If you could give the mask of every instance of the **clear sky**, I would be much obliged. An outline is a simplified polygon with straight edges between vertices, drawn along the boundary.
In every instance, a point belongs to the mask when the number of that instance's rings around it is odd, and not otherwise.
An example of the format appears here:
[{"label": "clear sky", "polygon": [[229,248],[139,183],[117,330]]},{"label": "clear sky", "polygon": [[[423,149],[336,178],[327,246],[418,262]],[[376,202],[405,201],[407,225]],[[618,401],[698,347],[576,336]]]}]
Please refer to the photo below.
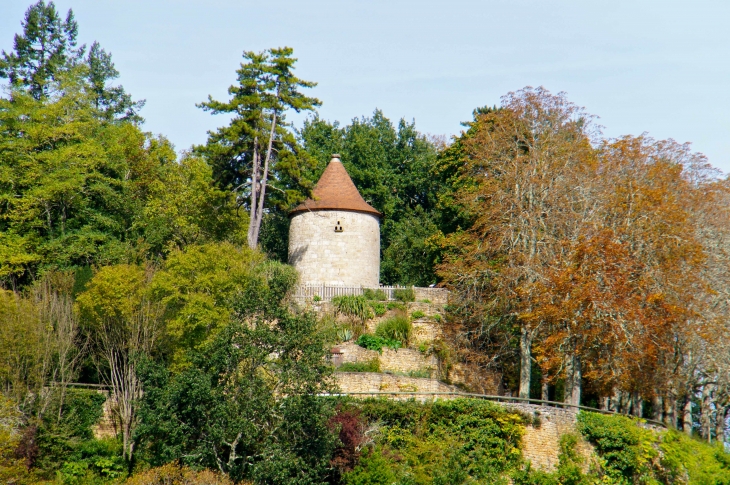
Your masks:
[{"label": "clear sky", "polygon": [[[226,122],[194,107],[209,94],[224,99],[244,50],[259,50],[286,45],[294,47],[299,77],[320,83],[311,93],[322,100],[321,117],[346,123],[379,107],[389,118],[413,120],[422,133],[456,135],[475,107],[499,104],[501,95],[528,86],[543,86],[554,92],[566,91],[569,99],[599,117],[607,137],[647,132],[650,136],[692,142],[695,150],[705,153],[712,164],[730,173],[730,1],[579,0],[429,1],[370,0],[366,1],[284,0],[273,1],[213,0],[56,0],[56,6],[64,13],[72,7],[80,25],[79,41],[89,44],[96,39],[112,54],[125,88],[136,98],[148,99],[143,113],[147,130],[167,136],[180,150],[205,141],[207,131]],[[0,0],[0,48],[8,50],[30,0]]]}]

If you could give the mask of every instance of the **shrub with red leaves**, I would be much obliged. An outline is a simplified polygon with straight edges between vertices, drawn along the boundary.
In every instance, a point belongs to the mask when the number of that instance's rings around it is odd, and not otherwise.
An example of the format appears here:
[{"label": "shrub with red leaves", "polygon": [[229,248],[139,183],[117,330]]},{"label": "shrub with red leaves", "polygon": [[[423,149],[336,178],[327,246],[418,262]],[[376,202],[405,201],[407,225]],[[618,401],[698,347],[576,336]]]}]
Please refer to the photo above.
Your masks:
[{"label": "shrub with red leaves", "polygon": [[32,425],[24,428],[21,435],[21,438],[14,452],[16,458],[24,459],[26,467],[30,469],[38,457],[39,449],[36,438],[38,430],[37,426]]},{"label": "shrub with red leaves", "polygon": [[359,459],[360,453],[360,447],[363,443],[365,427],[365,421],[361,418],[359,410],[342,410],[342,406],[338,406],[335,415],[331,417],[328,423],[329,428],[334,432],[338,432],[340,444],[336,449],[330,464],[342,474],[353,469]]}]

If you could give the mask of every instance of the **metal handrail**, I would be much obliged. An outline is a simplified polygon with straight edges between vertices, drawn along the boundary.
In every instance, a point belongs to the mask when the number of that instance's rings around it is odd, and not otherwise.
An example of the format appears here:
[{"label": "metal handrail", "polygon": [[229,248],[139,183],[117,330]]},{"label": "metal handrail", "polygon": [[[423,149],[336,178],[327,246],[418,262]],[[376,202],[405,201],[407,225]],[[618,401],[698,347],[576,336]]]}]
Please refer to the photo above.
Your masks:
[{"label": "metal handrail", "polygon": [[361,392],[344,392],[331,395],[385,395],[411,395],[416,396],[420,395],[429,396],[452,396],[474,398],[500,402],[519,401],[519,402],[536,403],[542,405],[548,405],[553,407],[574,408],[609,415],[619,415],[628,417],[634,419],[638,419],[651,424],[667,428],[665,423],[651,419],[638,417],[612,411],[586,406],[546,400],[506,396],[490,395],[460,392],[439,392],[395,391],[376,391],[368,392],[365,391]]}]

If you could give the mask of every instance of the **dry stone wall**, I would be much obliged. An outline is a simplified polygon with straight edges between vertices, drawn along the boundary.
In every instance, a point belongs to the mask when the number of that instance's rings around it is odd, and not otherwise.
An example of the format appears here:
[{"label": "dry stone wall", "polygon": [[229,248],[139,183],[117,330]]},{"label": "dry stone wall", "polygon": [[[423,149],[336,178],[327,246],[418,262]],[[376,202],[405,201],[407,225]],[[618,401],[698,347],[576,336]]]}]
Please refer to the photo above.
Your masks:
[{"label": "dry stone wall", "polygon": [[350,211],[323,210],[311,212],[301,212],[292,217],[290,226],[289,247],[289,262],[299,271],[301,284],[323,283],[333,285],[377,287],[379,283],[380,249],[379,219],[375,215]]},{"label": "dry stone wall", "polygon": [[426,356],[422,354],[417,350],[408,348],[404,348],[395,350],[385,348],[381,354],[376,351],[365,349],[352,342],[348,342],[335,347],[340,355],[339,359],[339,363],[359,363],[368,362],[378,358],[381,371],[386,372],[406,373],[427,370],[436,371],[438,367],[438,361],[436,357],[432,355]]},{"label": "dry stone wall", "polygon": [[[337,372],[335,375],[337,383],[343,393],[368,393],[391,392],[424,392],[447,393],[456,392],[456,388],[443,383],[434,379],[406,377],[380,373],[361,373]],[[404,400],[411,397],[405,396]]]}]

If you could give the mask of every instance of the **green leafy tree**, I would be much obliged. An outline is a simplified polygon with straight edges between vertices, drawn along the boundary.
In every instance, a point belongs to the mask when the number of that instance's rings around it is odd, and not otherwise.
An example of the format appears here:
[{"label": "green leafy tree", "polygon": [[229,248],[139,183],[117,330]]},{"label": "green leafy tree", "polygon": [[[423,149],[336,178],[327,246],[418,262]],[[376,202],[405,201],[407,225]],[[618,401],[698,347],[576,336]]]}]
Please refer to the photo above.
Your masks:
[{"label": "green leafy tree", "polygon": [[329,407],[317,395],[331,390],[331,369],[325,358],[324,342],[316,329],[316,320],[312,314],[293,314],[288,311],[285,298],[295,281],[293,270],[279,263],[266,263],[262,277],[253,277],[232,302],[233,320],[199,351],[192,353],[191,365],[176,375],[159,365],[149,364],[143,375],[144,393],[137,436],[153,465],[176,461],[189,466],[217,469],[230,475],[232,479],[254,478],[257,483],[300,484],[322,483],[329,472],[329,460],[335,445],[335,438],[327,426]]},{"label": "green leafy tree", "polygon": [[[235,114],[229,125],[210,133],[206,146],[195,147],[197,151],[205,156],[213,166],[215,176],[221,186],[233,191],[237,195],[239,203],[247,208],[249,215],[248,243],[251,248],[257,247],[264,214],[269,206],[287,206],[302,199],[301,185],[305,188],[312,184],[302,177],[302,168],[311,163],[306,153],[300,150],[290,126],[286,121],[286,111],[312,111],[322,103],[317,99],[305,96],[300,92],[300,88],[312,88],[317,84],[296,78],[293,72],[296,59],[292,57],[292,48],[284,47],[258,53],[246,51],[243,55],[245,61],[237,71],[238,85],[229,86],[230,100],[226,102],[216,101],[212,97],[198,106],[214,114]],[[267,197],[268,188],[279,192],[273,197]]]},{"label": "green leafy tree", "polygon": [[134,265],[123,264],[104,267],[92,278],[85,291],[77,297],[78,308],[89,335],[94,342],[96,354],[106,372],[104,378],[113,390],[111,395],[121,430],[124,458],[131,460],[135,444],[131,434],[137,422],[137,401],[141,395],[141,384],[137,375],[137,367],[139,360],[152,354],[162,333],[161,305],[149,299],[148,285],[150,278],[149,269]]},{"label": "green leafy tree", "polygon": [[234,198],[230,192],[220,189],[214,182],[210,165],[200,157],[186,155],[177,163],[164,163],[157,169],[157,176],[149,184],[146,203],[134,224],[135,232],[142,232],[149,252],[154,255],[163,256],[176,249],[180,250],[190,245],[200,245],[215,241],[227,240],[236,244],[244,243],[247,223],[247,218],[238,216]]},{"label": "green leafy tree", "polygon": [[[171,252],[162,269],[155,276],[150,287],[155,299],[165,306],[166,328],[170,346],[168,350],[176,367],[188,363],[188,352],[210,344],[220,330],[228,324],[233,313],[232,304],[235,297],[245,291],[263,270],[263,255],[253,250],[237,248],[229,243],[210,243],[202,245],[193,245]],[[291,274],[290,278],[295,279],[297,275]]]},{"label": "green leafy tree", "polygon": [[0,78],[9,79],[10,83],[27,89],[36,100],[40,100],[48,96],[51,84],[58,74],[72,66],[79,60],[83,53],[83,47],[77,48],[78,25],[74,18],[72,10],[68,11],[65,21],[61,19],[52,1],[47,4],[41,0],[27,8],[22,24],[23,34],[15,34],[13,51],[9,53],[3,50],[0,56]]},{"label": "green leafy tree", "polygon": [[77,68],[63,76],[59,84],[61,95],[41,102],[22,89],[14,89],[9,99],[0,99],[0,232],[7,244],[0,252],[0,275],[7,284],[24,284],[40,271],[55,267],[61,268],[128,261],[144,257],[143,247],[137,243],[145,238],[142,228],[134,232],[134,224],[148,201],[151,188],[162,166],[174,163],[175,153],[168,141],[150,136],[131,123],[106,123],[97,115],[92,94],[82,78],[83,72]]}]

